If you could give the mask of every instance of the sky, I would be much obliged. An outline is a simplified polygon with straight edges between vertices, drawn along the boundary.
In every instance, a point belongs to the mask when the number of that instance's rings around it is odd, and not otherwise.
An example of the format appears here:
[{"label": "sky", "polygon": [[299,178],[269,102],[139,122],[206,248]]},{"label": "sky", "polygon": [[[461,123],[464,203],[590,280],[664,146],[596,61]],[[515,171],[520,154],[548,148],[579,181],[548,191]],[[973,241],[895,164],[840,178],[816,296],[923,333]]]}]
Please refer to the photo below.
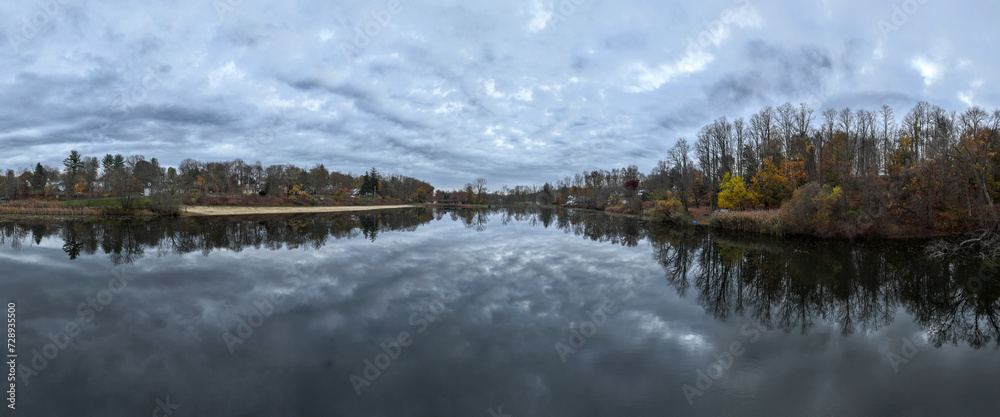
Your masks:
[{"label": "sky", "polygon": [[193,1],[46,0],[3,2],[0,11],[0,168],[31,168],[37,162],[58,167],[72,149],[89,156],[140,154],[174,167],[187,157],[202,161],[242,160],[310,167],[322,162],[330,170],[359,174],[372,167],[425,180],[440,189],[456,189],[482,176],[491,188],[553,181],[587,170],[620,168],[633,164],[648,173],[679,138],[693,139],[698,129],[719,117],[747,117],[765,106],[804,102],[816,109],[894,107],[899,118],[920,100],[959,112],[971,105],[995,108],[998,60],[990,36],[1000,5],[990,1],[762,1],[746,0],[689,2],[621,0],[468,0],[282,1],[207,0]]}]

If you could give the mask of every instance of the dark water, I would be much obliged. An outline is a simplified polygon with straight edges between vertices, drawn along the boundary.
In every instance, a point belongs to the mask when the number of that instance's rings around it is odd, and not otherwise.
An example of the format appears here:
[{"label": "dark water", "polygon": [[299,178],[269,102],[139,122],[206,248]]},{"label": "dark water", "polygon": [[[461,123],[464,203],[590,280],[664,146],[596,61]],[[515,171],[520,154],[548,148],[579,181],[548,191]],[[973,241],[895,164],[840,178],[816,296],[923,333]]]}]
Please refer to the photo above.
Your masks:
[{"label": "dark water", "polygon": [[186,416],[881,416],[1000,416],[1000,355],[998,348],[1000,283],[989,266],[969,260],[928,261],[918,242],[900,243],[743,238],[690,229],[651,229],[643,222],[606,215],[547,211],[407,211],[363,215],[171,220],[151,222],[0,222],[0,296],[16,305],[18,369],[16,413],[6,408],[4,416],[116,416],[161,415]]}]

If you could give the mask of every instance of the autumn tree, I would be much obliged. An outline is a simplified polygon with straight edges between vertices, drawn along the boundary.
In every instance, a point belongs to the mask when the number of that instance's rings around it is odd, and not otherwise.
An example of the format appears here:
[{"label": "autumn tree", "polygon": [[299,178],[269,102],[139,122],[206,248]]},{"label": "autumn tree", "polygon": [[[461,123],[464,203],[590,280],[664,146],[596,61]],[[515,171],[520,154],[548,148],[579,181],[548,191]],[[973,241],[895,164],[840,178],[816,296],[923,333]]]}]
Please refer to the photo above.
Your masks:
[{"label": "autumn tree", "polygon": [[994,164],[997,156],[997,148],[991,134],[996,132],[988,132],[984,131],[975,136],[966,136],[951,151],[949,155],[957,161],[978,192],[981,196],[987,212],[994,223],[1000,222],[1000,217],[997,212],[991,193],[992,188],[990,182],[995,181],[993,177],[996,171]]},{"label": "autumn tree", "polygon": [[752,208],[755,204],[757,197],[754,193],[746,188],[743,178],[727,173],[724,176],[720,185],[720,190],[718,198],[718,204],[720,208],[742,210]]},{"label": "autumn tree", "polygon": [[765,207],[773,207],[780,206],[782,202],[790,196],[792,191],[778,163],[774,162],[776,158],[769,158],[765,162],[761,170],[753,177],[750,191],[756,198],[758,205]]}]

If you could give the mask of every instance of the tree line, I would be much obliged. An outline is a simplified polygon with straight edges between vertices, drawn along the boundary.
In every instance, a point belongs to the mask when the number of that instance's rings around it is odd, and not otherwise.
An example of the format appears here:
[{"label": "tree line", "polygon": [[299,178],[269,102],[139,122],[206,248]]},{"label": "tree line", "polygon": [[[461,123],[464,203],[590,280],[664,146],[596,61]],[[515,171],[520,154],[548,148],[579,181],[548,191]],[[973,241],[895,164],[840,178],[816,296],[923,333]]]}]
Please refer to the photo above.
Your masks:
[{"label": "tree line", "polygon": [[[722,117],[703,127],[692,147],[681,139],[670,152],[670,170],[661,169],[649,178],[651,184],[671,186],[685,205],[691,202],[717,207],[740,209],[780,207],[788,202],[782,213],[793,216],[792,221],[847,221],[862,227],[885,221],[915,225],[929,225],[951,221],[985,223],[999,220],[993,200],[999,191],[997,150],[1000,145],[1000,110],[988,111],[974,105],[963,112],[949,111],[921,101],[898,120],[894,111],[889,105],[876,110],[826,109],[818,119],[807,105],[793,106],[787,103],[777,108],[765,107],[746,120],[740,118],[731,122]],[[685,160],[690,154],[694,163]]]},{"label": "tree line", "polygon": [[23,169],[18,173],[9,168],[0,179],[0,196],[10,199],[50,196],[86,197],[111,196],[130,199],[145,192],[175,194],[193,193],[227,195],[291,196],[296,195],[322,195],[338,198],[358,196],[408,202],[424,202],[434,193],[434,187],[424,181],[401,175],[383,175],[374,168],[360,176],[328,170],[323,163],[307,168],[286,164],[264,166],[260,162],[248,163],[240,159],[217,162],[203,162],[186,158],[176,167],[163,167],[156,158],[147,159],[142,155],[125,156],[108,154],[101,158],[84,156],[74,150],[63,162],[63,167],[44,166],[39,162],[33,170]]},{"label": "tree line", "polygon": [[[793,229],[808,233],[831,234],[857,234],[893,224],[916,228],[932,225],[964,226],[989,224],[999,220],[994,201],[1000,194],[1000,110],[988,111],[976,105],[958,113],[922,101],[900,117],[886,104],[875,110],[827,109],[818,115],[805,103],[796,106],[786,103],[777,108],[766,106],[745,119],[720,117],[698,130],[695,140],[679,139],[649,173],[641,173],[635,165],[618,169],[586,171],[533,190],[537,200],[640,213],[658,200],[671,200],[684,209],[699,207],[737,209],[770,209],[784,207],[782,214]],[[505,188],[495,194],[503,198],[526,195],[522,190]],[[850,231],[827,230],[837,223],[854,229]]]}]

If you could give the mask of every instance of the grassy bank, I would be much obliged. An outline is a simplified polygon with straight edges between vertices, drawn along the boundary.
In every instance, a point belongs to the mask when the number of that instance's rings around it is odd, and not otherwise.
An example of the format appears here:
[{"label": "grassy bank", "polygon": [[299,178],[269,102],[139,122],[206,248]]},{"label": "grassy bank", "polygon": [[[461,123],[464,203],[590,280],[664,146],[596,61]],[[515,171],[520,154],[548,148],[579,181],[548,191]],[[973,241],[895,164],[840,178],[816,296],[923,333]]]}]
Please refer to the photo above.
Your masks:
[{"label": "grassy bank", "polygon": [[777,236],[799,235],[826,238],[862,238],[885,239],[924,239],[963,235],[978,230],[975,224],[959,224],[943,221],[935,227],[923,227],[906,223],[906,218],[884,218],[877,222],[863,223],[850,218],[846,219],[818,221],[814,218],[803,218],[779,209],[765,210],[737,211],[722,213],[712,213],[706,223],[698,222],[709,227],[739,232]]},{"label": "grassy bank", "polygon": [[240,210],[264,209],[273,211],[278,208],[296,209],[289,212],[301,212],[297,209],[318,209],[315,211],[339,211],[330,209],[360,207],[376,207],[406,204],[390,199],[379,199],[357,198],[336,199],[325,196],[278,196],[206,195],[198,193],[187,195],[176,195],[172,196],[158,195],[151,197],[139,196],[129,199],[123,206],[123,199],[115,197],[95,198],[86,198],[67,200],[53,198],[36,198],[0,203],[0,216],[10,217],[29,216],[96,217],[139,217],[176,216],[181,214],[181,205],[209,207],[217,207],[221,209]]},{"label": "grassy bank", "polygon": [[788,228],[784,223],[780,210],[754,210],[752,211],[744,211],[720,213],[713,214],[711,219],[708,224],[711,227],[747,233],[753,233],[777,236],[782,236],[788,234]]},{"label": "grassy bank", "polygon": [[92,216],[96,217],[101,215],[101,209],[97,208],[81,206],[67,206],[51,202],[47,202],[30,200],[20,200],[0,205],[0,215],[9,216]]},{"label": "grassy bank", "polygon": [[386,206],[325,206],[303,207],[273,207],[251,206],[186,206],[181,209],[183,214],[197,216],[232,216],[255,215],[278,214],[323,213],[336,213],[413,208],[419,208],[419,205],[388,205]]}]

